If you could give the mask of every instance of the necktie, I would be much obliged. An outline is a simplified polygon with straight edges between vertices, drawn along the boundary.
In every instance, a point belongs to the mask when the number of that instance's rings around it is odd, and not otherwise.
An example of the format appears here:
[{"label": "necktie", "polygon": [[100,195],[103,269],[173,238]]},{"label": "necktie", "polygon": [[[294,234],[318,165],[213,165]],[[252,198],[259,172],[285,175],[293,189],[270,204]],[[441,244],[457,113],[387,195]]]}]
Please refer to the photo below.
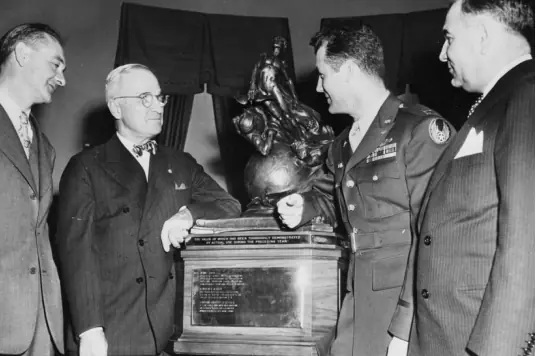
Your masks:
[{"label": "necktie", "polygon": [[26,154],[27,158],[29,157],[31,141],[29,133],[30,127],[28,117],[26,113],[22,112],[20,116],[19,115],[20,121],[20,125],[17,131],[20,140]]},{"label": "necktie", "polygon": [[143,151],[146,151],[154,155],[156,152],[157,145],[156,141],[152,140],[150,140],[140,145],[135,145],[132,150],[136,157],[140,157],[143,153]]},{"label": "necktie", "polygon": [[471,106],[467,117],[469,118],[474,112],[477,107],[482,101],[484,97],[483,95],[480,95],[473,105]]},{"label": "necktie", "polygon": [[349,134],[349,141],[353,152],[355,151],[359,144],[363,136],[359,125],[356,121],[352,127]]}]

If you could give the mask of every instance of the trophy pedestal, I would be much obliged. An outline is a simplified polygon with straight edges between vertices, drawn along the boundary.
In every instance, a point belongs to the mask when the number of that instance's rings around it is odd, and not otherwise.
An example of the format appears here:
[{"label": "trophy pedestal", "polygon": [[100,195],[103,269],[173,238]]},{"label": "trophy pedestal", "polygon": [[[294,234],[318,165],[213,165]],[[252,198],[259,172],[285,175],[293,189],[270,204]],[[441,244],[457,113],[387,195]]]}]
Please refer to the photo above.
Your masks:
[{"label": "trophy pedestal", "polygon": [[186,250],[180,251],[184,262],[184,297],[183,332],[174,345],[174,353],[193,355],[213,355],[306,356],[317,355],[315,344],[335,325],[343,293],[342,288],[346,261],[343,250],[339,245],[339,236],[331,232],[298,231],[294,232],[268,231],[237,231],[212,234],[193,235]]}]

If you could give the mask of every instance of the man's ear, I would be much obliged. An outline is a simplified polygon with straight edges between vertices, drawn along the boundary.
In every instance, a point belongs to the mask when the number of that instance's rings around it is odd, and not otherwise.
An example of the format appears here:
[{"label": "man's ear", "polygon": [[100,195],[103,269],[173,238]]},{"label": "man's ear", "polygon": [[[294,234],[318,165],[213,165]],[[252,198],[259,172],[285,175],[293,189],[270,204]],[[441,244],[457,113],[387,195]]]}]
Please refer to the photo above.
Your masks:
[{"label": "man's ear", "polygon": [[494,29],[494,23],[490,22],[486,17],[480,16],[477,20],[475,25],[474,25],[472,30],[474,31],[473,35],[475,36],[479,51],[478,52],[483,55],[488,53],[493,42],[491,39],[493,37]]},{"label": "man's ear", "polygon": [[15,59],[17,63],[20,67],[24,67],[29,60],[30,54],[32,50],[29,46],[22,42],[18,42],[15,46],[14,53]]},{"label": "man's ear", "polygon": [[114,118],[118,120],[121,119],[122,115],[121,108],[118,103],[114,100],[109,100],[107,103],[108,109],[109,107],[110,112]]}]

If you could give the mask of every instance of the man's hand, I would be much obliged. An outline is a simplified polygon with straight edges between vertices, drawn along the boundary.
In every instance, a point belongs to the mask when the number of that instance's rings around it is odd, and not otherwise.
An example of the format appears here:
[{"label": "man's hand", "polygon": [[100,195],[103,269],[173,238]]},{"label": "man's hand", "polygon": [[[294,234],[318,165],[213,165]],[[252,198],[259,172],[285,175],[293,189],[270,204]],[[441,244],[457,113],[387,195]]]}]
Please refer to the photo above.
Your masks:
[{"label": "man's hand", "polygon": [[304,201],[303,197],[299,194],[295,193],[287,196],[281,199],[277,203],[277,211],[283,224],[290,228],[295,228],[300,222],[302,218],[303,211],[304,205]]},{"label": "man's hand", "polygon": [[180,244],[185,241],[186,236],[189,234],[189,229],[194,225],[194,220],[190,212],[186,207],[182,207],[179,212],[174,215],[164,223],[161,234],[161,239],[164,250],[167,253],[170,249],[170,245],[172,245],[176,248],[180,248]]},{"label": "man's hand", "polygon": [[389,344],[386,356],[405,356],[407,355],[408,347],[408,342],[404,340],[400,339],[396,337],[393,337]]},{"label": "man's hand", "polygon": [[80,335],[80,343],[79,356],[107,356],[108,345],[102,327],[97,328],[88,330]]}]

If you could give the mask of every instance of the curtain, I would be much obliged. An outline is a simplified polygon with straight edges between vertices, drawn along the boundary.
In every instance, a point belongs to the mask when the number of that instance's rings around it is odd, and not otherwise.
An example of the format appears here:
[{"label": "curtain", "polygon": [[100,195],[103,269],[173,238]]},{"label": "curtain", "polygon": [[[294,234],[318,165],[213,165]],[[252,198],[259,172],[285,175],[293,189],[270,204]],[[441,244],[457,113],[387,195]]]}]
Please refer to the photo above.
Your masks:
[{"label": "curtain", "polygon": [[164,110],[164,123],[161,134],[157,137],[157,142],[166,146],[171,147],[179,151],[183,151],[185,143],[192,110],[194,97],[194,94],[182,95],[175,94],[171,95]]},{"label": "curtain", "polygon": [[242,107],[231,97],[216,95],[212,95],[214,114],[218,141],[220,149],[221,158],[224,163],[225,177],[226,182],[229,193],[239,200],[244,209],[249,202],[249,198],[245,189],[244,180],[244,170],[249,158],[254,152],[254,147],[244,138],[237,133],[231,119],[242,112]]}]

